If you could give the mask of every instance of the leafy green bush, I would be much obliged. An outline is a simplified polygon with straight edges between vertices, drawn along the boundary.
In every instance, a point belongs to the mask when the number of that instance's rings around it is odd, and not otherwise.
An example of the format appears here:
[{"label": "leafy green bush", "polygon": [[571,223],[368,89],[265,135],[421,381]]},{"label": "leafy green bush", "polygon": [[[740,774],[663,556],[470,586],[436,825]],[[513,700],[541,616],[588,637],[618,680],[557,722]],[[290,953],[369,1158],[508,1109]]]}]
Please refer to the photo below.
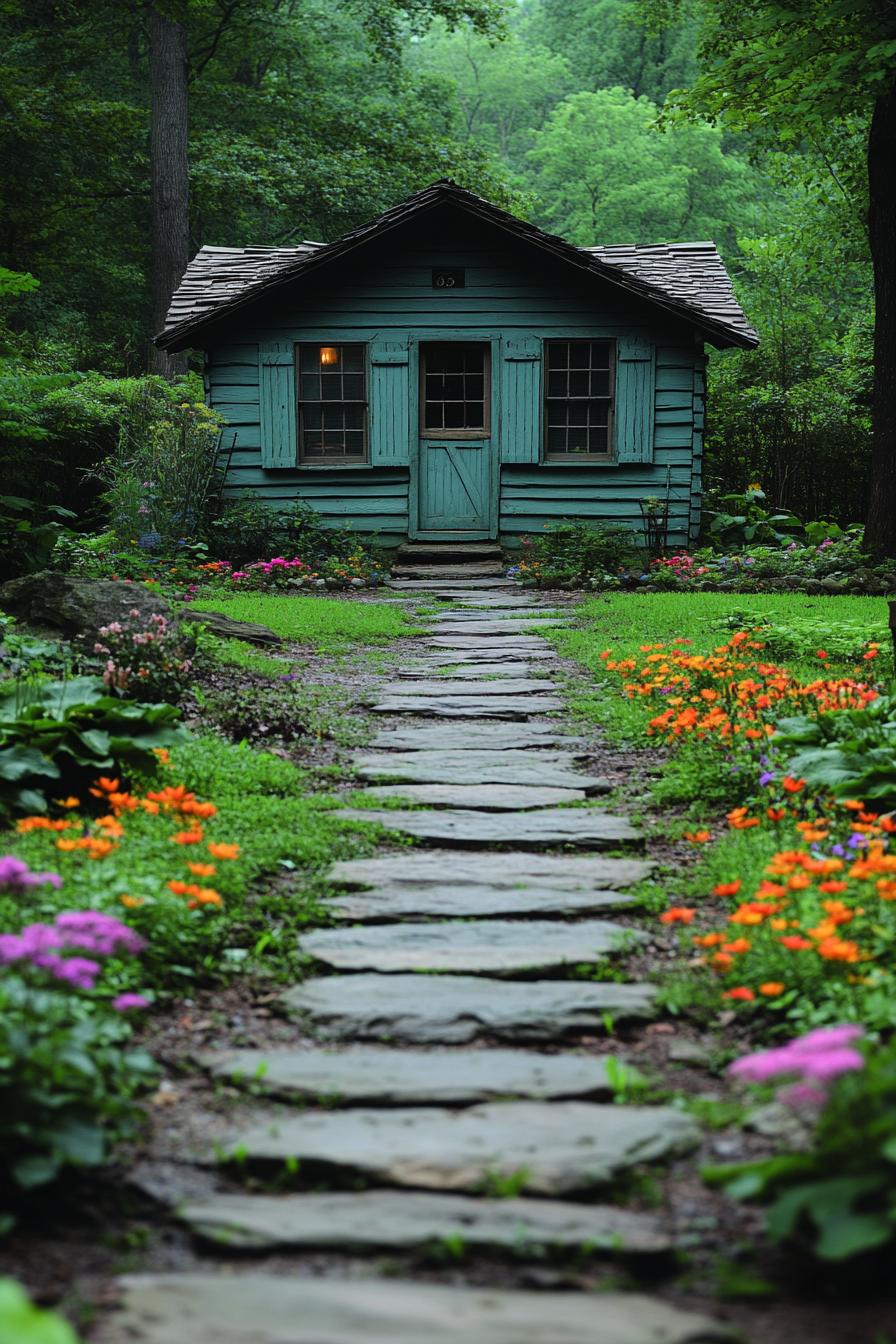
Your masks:
[{"label": "leafy green bush", "polygon": [[218,517],[209,522],[207,535],[209,547],[216,560],[227,561],[233,568],[243,569],[269,555],[301,559],[306,567],[320,575],[326,575],[329,567],[335,571],[339,561],[355,561],[359,574],[373,568],[378,557],[376,549],[368,539],[361,538],[350,526],[325,524],[318,512],[300,500],[285,509],[277,509],[265,504],[252,495],[225,501]]},{"label": "leafy green bush", "polygon": [[[773,1240],[799,1243],[827,1262],[844,1262],[871,1251],[880,1251],[896,1243],[896,1041],[878,1049],[862,1042],[862,1028],[848,1026],[823,1029],[779,1049],[748,1057],[733,1068],[750,1081],[787,1074],[800,1080],[784,1092],[809,1120],[811,1143],[805,1151],[778,1154],[766,1160],[706,1170],[703,1177],[741,1199],[757,1199],[768,1205],[767,1228]],[[823,1106],[813,1131],[814,1107]]]},{"label": "leafy green bush", "polygon": [[41,1309],[33,1305],[20,1285],[13,1280],[0,1278],[0,1340],[5,1344],[79,1344],[75,1333],[64,1319],[53,1312]]},{"label": "leafy green bush", "polygon": [[811,789],[832,794],[836,798],[858,799],[884,811],[896,807],[896,700],[891,696],[880,696],[864,708],[839,710],[815,717],[793,716],[780,719],[772,742],[777,749],[787,754],[787,773],[796,778],[803,778]]},{"label": "leafy green bush", "polygon": [[143,617],[136,608],[120,621],[114,621],[99,628],[93,650],[103,661],[102,681],[106,687],[123,695],[137,692],[175,703],[185,688],[185,681],[194,664],[188,655],[190,644],[181,626],[158,613]]},{"label": "leafy green bush", "polygon": [[547,586],[568,582],[582,582],[596,575],[616,576],[637,557],[633,533],[628,528],[571,520],[564,520],[546,527],[543,533],[533,538],[522,538],[520,561],[509,571],[524,580]]},{"label": "leafy green bush", "polygon": [[124,700],[109,694],[101,679],[85,676],[63,681],[41,681],[30,685],[18,680],[0,684],[0,811],[46,812],[48,791],[65,794],[81,788],[103,770],[152,770],[157,762],[153,753],[184,738],[177,709],[169,705],[147,704]]},{"label": "leafy green bush", "polygon": [[792,540],[794,534],[802,531],[802,522],[790,511],[770,511],[763,506],[767,496],[759,485],[749,485],[745,492],[722,495],[720,502],[730,504],[733,510],[709,511],[709,538],[721,548],[773,543],[780,544]]}]

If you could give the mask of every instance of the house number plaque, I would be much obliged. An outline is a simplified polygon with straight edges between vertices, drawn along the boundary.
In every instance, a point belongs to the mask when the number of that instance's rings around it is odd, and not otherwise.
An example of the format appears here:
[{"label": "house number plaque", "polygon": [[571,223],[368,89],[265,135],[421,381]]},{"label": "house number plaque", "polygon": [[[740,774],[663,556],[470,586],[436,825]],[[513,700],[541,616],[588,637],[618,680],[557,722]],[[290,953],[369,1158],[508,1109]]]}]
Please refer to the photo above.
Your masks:
[{"label": "house number plaque", "polygon": [[465,287],[465,272],[463,268],[432,268],[432,288],[437,289],[451,289]]}]

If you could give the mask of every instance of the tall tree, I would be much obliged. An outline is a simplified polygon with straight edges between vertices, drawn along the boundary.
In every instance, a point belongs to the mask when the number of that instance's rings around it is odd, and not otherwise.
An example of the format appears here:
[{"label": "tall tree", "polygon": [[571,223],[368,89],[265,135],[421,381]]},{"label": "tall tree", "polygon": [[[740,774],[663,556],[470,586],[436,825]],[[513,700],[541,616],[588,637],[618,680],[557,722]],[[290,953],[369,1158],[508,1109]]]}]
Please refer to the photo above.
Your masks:
[{"label": "tall tree", "polygon": [[[189,258],[188,72],[186,30],[179,18],[164,12],[157,3],[150,6],[148,19],[151,114],[150,121],[151,278],[151,317],[154,335],[162,330],[171,297],[185,271]],[[187,371],[186,354],[171,354],[151,346],[149,363],[152,371],[170,377]]]},{"label": "tall tree", "polygon": [[[688,114],[709,115],[750,133],[766,145],[824,144],[831,126],[858,117],[867,119],[867,226],[873,264],[875,305],[872,475],[866,531],[867,545],[877,554],[896,556],[896,226],[896,0],[702,0],[705,20],[700,46],[701,74],[690,91],[671,95],[672,106]],[[655,21],[666,21],[680,0],[642,0]]]}]

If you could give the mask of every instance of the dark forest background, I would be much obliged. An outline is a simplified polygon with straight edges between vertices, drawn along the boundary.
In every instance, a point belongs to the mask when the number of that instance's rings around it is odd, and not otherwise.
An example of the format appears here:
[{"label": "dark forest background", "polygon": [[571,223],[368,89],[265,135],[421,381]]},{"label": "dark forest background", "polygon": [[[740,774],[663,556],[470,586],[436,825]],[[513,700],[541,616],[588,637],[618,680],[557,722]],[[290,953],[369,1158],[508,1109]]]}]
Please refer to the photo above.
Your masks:
[{"label": "dark forest background", "polygon": [[[433,180],[446,176],[578,244],[715,239],[762,341],[758,351],[715,354],[711,362],[708,487],[719,494],[760,480],[776,503],[807,517],[862,518],[868,489],[872,363],[871,268],[865,220],[867,120],[859,110],[798,130],[732,130],[662,109],[669,95],[698,83],[700,35],[717,0],[645,5],[641,0],[552,0],[394,5],[385,0],[191,0],[182,7],[189,52],[190,244],[287,244],[303,238],[330,240]],[[121,398],[148,367],[150,344],[149,66],[146,5],[13,0],[0,7],[0,320],[0,464],[6,489],[78,507],[91,497],[83,472],[112,445]]]}]

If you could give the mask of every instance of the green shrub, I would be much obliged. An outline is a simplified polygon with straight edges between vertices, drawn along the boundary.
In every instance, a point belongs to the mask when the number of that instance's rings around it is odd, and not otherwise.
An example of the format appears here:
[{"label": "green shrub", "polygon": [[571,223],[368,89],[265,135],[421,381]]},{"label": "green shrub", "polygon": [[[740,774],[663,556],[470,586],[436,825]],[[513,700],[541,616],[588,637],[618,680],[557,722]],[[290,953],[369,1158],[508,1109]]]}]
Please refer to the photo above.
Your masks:
[{"label": "green shrub", "polygon": [[567,582],[580,582],[599,574],[616,575],[637,558],[634,534],[628,528],[571,520],[564,520],[548,526],[536,538],[523,538],[521,557],[513,572],[518,572],[520,578],[545,585]]},{"label": "green shrub", "polygon": [[896,807],[896,700],[891,696],[881,696],[862,709],[843,709],[815,717],[793,716],[780,719],[772,745],[787,756],[787,774],[803,779],[813,791],[828,793],[837,798],[857,799],[884,811]]},{"label": "green shrub", "polygon": [[101,771],[112,770],[126,774],[135,770],[152,770],[157,762],[153,752],[169,747],[184,737],[177,709],[168,705],[143,704],[111,696],[100,679],[86,676],[63,681],[40,681],[30,685],[20,680],[0,684],[0,811],[45,812],[48,793],[65,794],[79,791]]}]

